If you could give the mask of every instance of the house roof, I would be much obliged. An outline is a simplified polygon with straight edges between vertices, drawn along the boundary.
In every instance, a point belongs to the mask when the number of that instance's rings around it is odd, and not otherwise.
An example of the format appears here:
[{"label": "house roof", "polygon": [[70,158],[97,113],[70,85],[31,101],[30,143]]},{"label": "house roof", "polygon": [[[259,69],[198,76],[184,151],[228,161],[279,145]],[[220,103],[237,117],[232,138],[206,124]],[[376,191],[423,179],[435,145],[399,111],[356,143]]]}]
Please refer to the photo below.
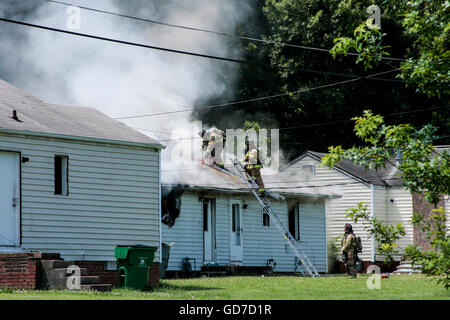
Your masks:
[{"label": "house roof", "polygon": [[[335,169],[353,177],[364,183],[376,185],[389,186],[402,186],[402,179],[398,176],[399,170],[392,163],[396,163],[394,157],[391,162],[386,164],[386,166],[377,170],[368,170],[362,166],[356,166],[351,160],[343,159],[333,167]],[[307,150],[299,157],[290,162],[280,170],[283,171],[305,157],[308,156],[318,161],[326,154]]]},{"label": "house roof", "polygon": [[[210,166],[197,164],[188,167],[163,170],[162,175],[162,185],[166,187],[180,186],[188,189],[204,191],[217,191],[237,193],[249,193],[250,191],[247,185],[232,167],[226,169],[218,170]],[[262,175],[266,189],[268,189],[286,196],[330,197],[339,197],[340,193],[332,188],[311,186],[311,184],[302,183],[297,181],[291,176],[279,172],[272,175]]]},{"label": "house roof", "polygon": [[[97,141],[112,142],[120,142],[123,144],[143,145],[155,148],[163,148],[163,146],[151,138],[100,112],[93,108],[55,104],[45,102],[23,91],[0,79],[0,132],[34,133],[40,135],[65,137],[66,138],[75,137]],[[20,121],[13,119],[13,111],[16,111],[17,117]]]}]

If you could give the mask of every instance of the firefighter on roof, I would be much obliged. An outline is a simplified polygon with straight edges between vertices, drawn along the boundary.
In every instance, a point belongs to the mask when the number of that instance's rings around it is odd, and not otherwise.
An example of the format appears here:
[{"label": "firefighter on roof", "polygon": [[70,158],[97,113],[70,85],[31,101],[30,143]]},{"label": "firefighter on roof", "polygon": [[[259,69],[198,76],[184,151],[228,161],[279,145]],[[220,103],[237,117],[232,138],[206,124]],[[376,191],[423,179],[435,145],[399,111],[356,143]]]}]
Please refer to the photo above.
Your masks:
[{"label": "firefighter on roof", "polygon": [[262,179],[260,170],[262,169],[262,154],[252,141],[247,140],[246,141],[246,152],[244,160],[244,167],[246,171],[255,181],[258,185],[259,189],[258,191],[262,194],[264,194],[265,189],[263,180]]}]

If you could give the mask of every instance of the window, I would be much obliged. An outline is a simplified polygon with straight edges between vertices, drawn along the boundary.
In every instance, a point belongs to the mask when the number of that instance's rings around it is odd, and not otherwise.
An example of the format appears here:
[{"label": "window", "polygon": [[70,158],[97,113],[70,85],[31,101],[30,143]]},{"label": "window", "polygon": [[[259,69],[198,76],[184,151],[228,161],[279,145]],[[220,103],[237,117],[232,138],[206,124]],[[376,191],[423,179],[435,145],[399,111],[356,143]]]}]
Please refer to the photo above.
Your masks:
[{"label": "window", "polygon": [[240,236],[241,231],[240,212],[240,205],[238,204],[232,204],[232,232],[234,235],[234,239],[233,244],[237,246],[240,246],[240,241],[241,243]]},{"label": "window", "polygon": [[208,206],[209,202],[205,200],[203,202],[203,231],[208,231]]},{"label": "window", "polygon": [[68,156],[66,156],[56,155],[54,161],[54,178],[55,194],[57,195],[61,195],[68,196],[69,192],[68,185]]},{"label": "window", "polygon": [[299,240],[300,240],[300,228],[299,221],[300,221],[299,217],[299,213],[298,204],[295,204],[289,211],[289,216],[288,221],[289,227],[289,231],[294,238],[294,239]]},{"label": "window", "polygon": [[302,177],[310,177],[315,176],[315,165],[313,164],[305,164],[301,165],[301,173]]},{"label": "window", "polygon": [[262,213],[262,223],[263,227],[270,227],[270,216],[263,208]]}]

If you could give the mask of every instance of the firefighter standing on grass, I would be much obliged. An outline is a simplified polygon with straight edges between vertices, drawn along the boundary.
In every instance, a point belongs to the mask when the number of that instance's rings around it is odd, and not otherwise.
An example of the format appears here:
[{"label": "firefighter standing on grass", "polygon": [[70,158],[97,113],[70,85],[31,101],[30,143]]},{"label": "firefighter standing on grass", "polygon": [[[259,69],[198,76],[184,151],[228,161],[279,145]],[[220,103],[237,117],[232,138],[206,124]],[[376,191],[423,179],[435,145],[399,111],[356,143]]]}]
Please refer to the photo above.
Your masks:
[{"label": "firefighter standing on grass", "polygon": [[265,187],[262,179],[260,170],[262,169],[262,154],[252,141],[246,140],[246,152],[245,157],[243,162],[245,163],[244,167],[246,171],[255,181],[258,185],[259,189],[258,190],[260,194],[264,195]]},{"label": "firefighter standing on grass", "polygon": [[350,278],[357,278],[356,261],[357,256],[356,252],[357,246],[356,238],[353,232],[351,224],[345,224],[345,232],[344,236],[342,240],[342,247],[340,252],[342,259],[345,264],[347,273]]}]

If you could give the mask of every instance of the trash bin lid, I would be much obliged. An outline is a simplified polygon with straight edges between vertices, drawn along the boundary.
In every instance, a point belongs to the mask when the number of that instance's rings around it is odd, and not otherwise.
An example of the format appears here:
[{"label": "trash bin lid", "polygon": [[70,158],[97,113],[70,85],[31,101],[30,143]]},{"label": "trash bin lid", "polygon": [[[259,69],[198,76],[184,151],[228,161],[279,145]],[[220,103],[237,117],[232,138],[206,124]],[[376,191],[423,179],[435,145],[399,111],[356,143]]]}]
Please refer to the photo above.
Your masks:
[{"label": "trash bin lid", "polygon": [[156,249],[158,248],[153,246],[139,245],[117,245],[115,249],[115,258],[118,259],[126,259],[128,255],[129,251],[131,251],[134,249],[151,249],[154,251],[158,250]]},{"label": "trash bin lid", "polygon": [[115,258],[118,259],[126,259],[128,254],[128,251],[132,248],[128,246],[117,246],[115,249]]}]

